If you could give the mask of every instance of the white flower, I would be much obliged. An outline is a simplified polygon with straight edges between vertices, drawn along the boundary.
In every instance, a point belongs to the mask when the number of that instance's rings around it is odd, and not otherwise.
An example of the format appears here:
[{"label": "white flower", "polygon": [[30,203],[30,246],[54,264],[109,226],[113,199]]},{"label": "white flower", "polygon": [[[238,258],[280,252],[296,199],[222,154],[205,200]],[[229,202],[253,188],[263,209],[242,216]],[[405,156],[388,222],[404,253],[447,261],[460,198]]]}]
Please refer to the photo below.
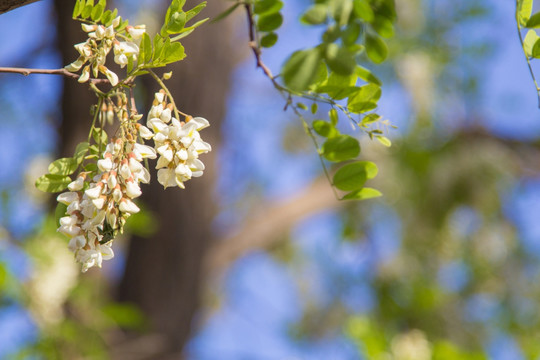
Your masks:
[{"label": "white flower", "polygon": [[139,207],[133,202],[131,200],[124,198],[120,201],[119,210],[123,212],[132,214],[136,213],[140,211]]},{"label": "white flower", "polygon": [[100,171],[105,172],[111,171],[113,167],[113,163],[111,157],[113,156],[107,152],[104,159],[102,159],[98,160],[97,165]]},{"label": "white flower", "polygon": [[154,159],[157,157],[155,149],[149,146],[140,144],[135,142],[133,152],[142,156],[142,158],[147,158]]},{"label": "white flower", "polygon": [[161,169],[159,170],[158,171],[158,182],[164,186],[164,188],[171,187],[173,187],[177,185],[176,180],[176,175],[173,169]]},{"label": "white flower", "polygon": [[117,16],[114,20],[113,19],[112,26],[115,28],[119,26],[121,22],[121,16]]},{"label": "white flower", "polygon": [[138,46],[134,43],[125,41],[127,42],[116,42],[114,46],[114,61],[121,66],[121,68],[125,67],[128,63],[128,57],[132,57],[134,61],[136,61],[139,50]]},{"label": "white flower", "polygon": [[112,86],[116,86],[117,85],[119,80],[117,75],[113,72],[104,66],[100,64],[99,68],[100,72],[102,72],[107,78],[110,82]]},{"label": "white flower", "polygon": [[138,128],[139,132],[139,134],[142,138],[147,140],[151,139],[154,135],[154,133],[149,129],[146,126],[139,124]]},{"label": "white flower", "polygon": [[72,237],[78,235],[80,231],[80,227],[78,225],[77,227],[78,220],[76,216],[74,215],[70,215],[72,216],[66,216],[61,218],[60,221],[60,226],[58,229],[59,232],[63,233],[68,236]]},{"label": "white flower", "polygon": [[86,243],[86,241],[83,235],[79,235],[70,239],[69,243],[68,244],[68,248],[73,252],[83,247]]},{"label": "white flower", "polygon": [[138,197],[142,194],[142,192],[139,186],[136,182],[129,178],[126,182],[126,195],[132,199]]},{"label": "white flower", "polygon": [[66,205],[70,205],[73,202],[79,200],[79,195],[75,192],[66,192],[59,195],[58,194],[57,201],[59,202]]},{"label": "white flower", "polygon": [[68,185],[68,189],[72,191],[78,191],[82,189],[84,185],[84,178],[79,176],[76,180],[72,182]]},{"label": "white flower", "polygon": [[137,25],[139,26],[131,27],[132,26],[127,27],[127,29],[129,33],[132,37],[135,40],[139,39],[145,33],[146,29],[145,30],[145,25]]},{"label": "white flower", "polygon": [[157,152],[161,155],[169,162],[171,162],[173,158],[174,153],[173,152],[169,145],[165,144],[157,148]]},{"label": "white flower", "polygon": [[167,123],[171,121],[172,113],[170,108],[168,107],[162,111],[160,118],[164,123]]},{"label": "white flower", "polygon": [[192,119],[191,118],[190,122],[195,122],[193,123],[197,124],[197,130],[201,130],[211,125],[210,124],[205,118],[200,117],[196,117]]},{"label": "white flower", "polygon": [[165,93],[161,91],[160,92],[156,92],[155,95],[155,99],[159,104],[163,103],[165,97]]},{"label": "white flower", "polygon": [[103,189],[103,185],[100,181],[100,183],[98,183],[93,187],[85,191],[85,193],[89,198],[94,199],[98,198],[100,196]]},{"label": "white flower", "polygon": [[78,82],[83,83],[89,80],[90,74],[90,66],[87,65],[83,70],[83,71],[80,76],[78,80]]}]

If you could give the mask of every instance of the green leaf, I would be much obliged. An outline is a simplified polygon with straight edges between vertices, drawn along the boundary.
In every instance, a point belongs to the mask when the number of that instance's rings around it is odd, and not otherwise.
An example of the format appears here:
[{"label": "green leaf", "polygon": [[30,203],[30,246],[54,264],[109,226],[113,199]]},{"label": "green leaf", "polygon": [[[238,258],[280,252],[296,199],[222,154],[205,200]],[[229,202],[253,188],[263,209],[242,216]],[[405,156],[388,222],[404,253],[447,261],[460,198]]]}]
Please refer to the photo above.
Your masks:
[{"label": "green leaf", "polygon": [[170,44],[165,50],[164,57],[165,62],[167,63],[171,63],[179,61],[185,58],[186,56],[184,47],[179,43],[175,42]]},{"label": "green leaf", "polygon": [[111,25],[113,20],[114,20],[113,15],[111,10],[106,10],[101,17],[101,22],[107,27]]},{"label": "green leaf", "polygon": [[69,176],[61,175],[46,174],[37,179],[35,185],[38,189],[45,192],[49,192],[53,193],[62,191],[67,188],[67,187],[72,181]]},{"label": "green leaf", "polygon": [[368,125],[377,121],[381,119],[382,117],[379,115],[375,113],[371,113],[367,115],[361,120],[362,125]]},{"label": "green leaf", "polygon": [[353,2],[353,6],[354,12],[356,16],[368,22],[372,22],[374,18],[374,14],[372,9],[368,1],[366,0],[354,0]]},{"label": "green leaf", "polygon": [[338,135],[340,136],[333,137],[327,140],[323,145],[321,150],[323,155],[327,160],[335,162],[339,162],[355,158],[359,155],[360,151],[360,145],[358,141],[354,138],[348,135]]},{"label": "green leaf", "polygon": [[180,33],[182,29],[184,29],[186,22],[186,13],[182,12],[175,12],[177,13],[172,14],[171,19],[167,25],[167,33],[171,34],[175,34]]},{"label": "green leaf", "polygon": [[204,2],[202,2],[193,8],[186,12],[186,21],[188,21],[190,20],[197,15],[206,7],[207,3],[205,0]]},{"label": "green leaf", "polygon": [[536,43],[540,37],[537,34],[535,30],[529,30],[526,35],[524,39],[524,50],[527,57],[532,57],[533,48]]},{"label": "green leaf", "polygon": [[306,11],[303,15],[300,20],[302,23],[314,25],[324,23],[326,20],[328,12],[328,7],[324,4],[315,4]]},{"label": "green leaf", "polygon": [[294,91],[300,91],[307,90],[309,86],[313,83],[317,75],[321,59],[320,52],[317,48],[297,51],[292,54],[285,63],[282,69],[282,74],[285,85]]},{"label": "green leaf", "polygon": [[383,62],[387,57],[388,53],[388,49],[386,44],[379,36],[367,34],[366,36],[366,40],[365,44],[366,48],[366,52],[368,56],[374,63],[378,64]]},{"label": "green leaf", "polygon": [[99,128],[94,128],[92,135],[94,140],[99,148],[100,143],[102,146],[102,150],[104,150],[104,148],[107,144],[107,134],[103,129]]},{"label": "green leaf", "polygon": [[308,109],[306,105],[300,102],[299,102],[295,105],[297,105],[297,107],[305,111],[306,110]]},{"label": "green leaf", "polygon": [[257,22],[257,27],[259,31],[266,32],[270,32],[274,31],[280,27],[282,25],[283,21],[283,16],[279,13],[271,13],[264,15],[260,16]]},{"label": "green leaf", "polygon": [[350,164],[345,165],[338,170],[335,174],[333,178],[333,185],[337,188],[344,191],[351,191],[361,189],[365,183],[367,179],[367,172],[365,166],[362,162],[355,162]]},{"label": "green leaf", "polygon": [[140,45],[139,60],[139,64],[144,63],[144,64],[149,63],[152,58],[152,46],[150,37],[146,32],[144,33],[143,33]]},{"label": "green leaf", "polygon": [[374,75],[371,72],[371,71],[361,66],[357,66],[355,70],[355,74],[363,80],[367,82],[377,84],[375,85],[381,86],[382,84],[380,80]]},{"label": "green leaf", "polygon": [[279,0],[259,0],[255,2],[254,7],[254,13],[258,15],[267,14],[271,14],[279,12],[282,8],[283,6],[283,2]]},{"label": "green leaf", "polygon": [[329,138],[335,136],[339,134],[337,130],[335,129],[334,125],[324,120],[317,120],[313,121],[312,126],[315,132],[321,136]]},{"label": "green leaf", "polygon": [[263,36],[260,41],[260,44],[262,47],[269,48],[273,46],[274,46],[278,39],[278,35],[275,33],[271,32]]},{"label": "green leaf", "polygon": [[318,109],[318,106],[316,102],[315,102],[311,105],[311,109],[310,109],[312,114],[316,114]]},{"label": "green leaf", "polygon": [[518,4],[519,14],[519,20],[521,25],[526,26],[527,23],[531,16],[533,1],[534,0],[519,0]]},{"label": "green leaf", "polygon": [[336,43],[332,43],[327,46],[325,54],[325,58],[328,65],[331,70],[340,75],[346,76],[352,74],[356,66],[356,62],[353,55],[344,47],[339,47]]},{"label": "green leaf", "polygon": [[357,23],[350,23],[345,29],[341,35],[341,38],[345,46],[351,46],[355,44],[361,32],[361,26]]},{"label": "green leaf", "polygon": [[331,3],[333,16],[335,20],[340,27],[345,26],[348,22],[351,13],[353,9],[353,3],[349,0],[333,0]]},{"label": "green leaf", "polygon": [[91,5],[85,5],[84,9],[82,11],[81,16],[83,19],[87,19],[91,15],[93,8],[93,6]]},{"label": "green leaf", "polygon": [[387,147],[389,147],[391,146],[391,142],[387,137],[380,135],[376,135],[378,136],[375,136],[378,141],[383,145]]},{"label": "green leaf", "polygon": [[337,110],[334,108],[332,108],[329,112],[329,119],[330,119],[333,126],[336,126],[338,122],[338,118],[339,119]]},{"label": "green leaf", "polygon": [[91,19],[96,22],[100,20],[100,19],[103,14],[105,8],[103,5],[99,4],[93,8],[93,9],[91,13]]},{"label": "green leaf", "polygon": [[368,84],[358,88],[357,92],[349,97],[347,105],[349,111],[356,113],[361,113],[375,109],[378,101],[381,95],[381,90],[379,86],[375,84]]},{"label": "green leaf", "polygon": [[376,164],[372,162],[368,161],[359,161],[358,163],[365,167],[367,178],[368,179],[372,179],[376,177],[378,173],[378,168]]},{"label": "green leaf", "polygon": [[74,6],[72,17],[74,19],[78,17],[81,13],[85,5],[85,4],[84,0],[77,0]]},{"label": "green leaf", "polygon": [[365,187],[360,190],[353,191],[345,195],[342,199],[343,200],[364,200],[378,197],[383,196],[381,192],[375,189],[367,187]]},{"label": "green leaf", "polygon": [[82,142],[77,145],[73,158],[77,163],[78,164],[82,163],[82,162],[88,151],[89,146],[89,142]]},{"label": "green leaf", "polygon": [[62,158],[54,161],[49,165],[48,170],[50,174],[55,175],[68,175],[73,174],[77,168],[78,164],[76,160],[72,158]]},{"label": "green leaf", "polygon": [[390,38],[394,36],[394,29],[393,22],[389,19],[384,17],[378,16],[372,25],[373,29],[381,36],[386,38]]},{"label": "green leaf", "polygon": [[241,5],[243,4],[239,2],[238,2],[233,5],[215,17],[215,18],[210,22],[213,23],[217,22],[225,18],[231,14],[235,9]]},{"label": "green leaf", "polygon": [[94,172],[96,172],[98,170],[97,165],[96,163],[88,163],[88,164],[84,166],[85,171]]},{"label": "green leaf", "polygon": [[534,58],[540,58],[540,39],[538,39],[533,46],[532,51],[532,52],[531,56]]},{"label": "green leaf", "polygon": [[527,22],[525,26],[525,27],[530,28],[535,28],[540,27],[540,12],[538,12],[533,15],[530,18]]},{"label": "green leaf", "polygon": [[341,31],[339,27],[340,26],[335,25],[328,26],[326,31],[323,34],[322,38],[324,43],[328,43],[327,44],[335,42],[340,36],[341,35]]}]

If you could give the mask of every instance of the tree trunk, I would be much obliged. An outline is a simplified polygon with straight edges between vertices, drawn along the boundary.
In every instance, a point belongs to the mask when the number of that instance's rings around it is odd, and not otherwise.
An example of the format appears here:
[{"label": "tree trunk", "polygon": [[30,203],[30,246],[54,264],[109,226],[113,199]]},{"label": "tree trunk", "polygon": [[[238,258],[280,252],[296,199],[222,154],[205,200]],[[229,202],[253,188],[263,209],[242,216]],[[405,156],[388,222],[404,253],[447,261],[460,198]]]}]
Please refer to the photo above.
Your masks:
[{"label": "tree trunk", "polygon": [[[119,288],[119,300],[137,303],[150,319],[154,331],[161,334],[164,345],[160,354],[149,355],[152,359],[177,358],[190,336],[193,317],[198,308],[202,274],[202,259],[212,241],[211,223],[215,212],[214,188],[216,176],[216,152],[220,145],[221,121],[225,112],[225,105],[235,56],[229,21],[213,24],[206,24],[187,37],[183,43],[187,54],[187,59],[166,70],[173,70],[173,78],[166,83],[181,110],[186,113],[207,118],[212,125],[201,132],[202,138],[213,146],[213,151],[200,157],[206,166],[205,175],[187,182],[185,191],[175,187],[165,190],[156,180],[154,172],[152,184],[143,188],[143,202],[158,216],[159,230],[151,239],[133,236],[130,243],[125,272]],[[224,9],[225,2],[211,0],[202,15],[212,17]],[[199,1],[187,1],[186,10],[195,5]],[[152,88],[147,92],[151,94],[158,89]]]},{"label": "tree trunk", "polygon": [[[76,146],[79,142],[86,140],[91,125],[90,106],[96,103],[96,98],[86,84],[80,84],[74,79],[63,77],[62,112],[62,120],[59,131],[60,145],[59,152],[61,156],[72,156]],[[86,35],[81,29],[80,23],[72,20],[72,6],[67,6],[66,1],[62,0],[55,0],[55,9],[57,16],[57,46],[61,55],[62,64],[66,65],[77,59],[78,54],[72,45],[85,41]]]},{"label": "tree trunk", "polygon": [[8,12],[22,6],[38,1],[39,0],[0,0],[0,14],[2,14],[6,12]]}]

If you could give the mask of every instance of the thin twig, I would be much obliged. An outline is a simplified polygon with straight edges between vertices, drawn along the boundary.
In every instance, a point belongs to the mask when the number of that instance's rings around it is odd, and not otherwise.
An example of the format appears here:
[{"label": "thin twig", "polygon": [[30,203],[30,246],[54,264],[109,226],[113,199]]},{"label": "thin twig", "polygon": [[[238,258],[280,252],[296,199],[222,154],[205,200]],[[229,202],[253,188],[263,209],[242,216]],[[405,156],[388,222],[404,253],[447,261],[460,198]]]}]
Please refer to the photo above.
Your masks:
[{"label": "thin twig", "polygon": [[[12,73],[21,74],[27,76],[33,74],[38,74],[61,75],[75,79],[79,79],[80,75],[72,73],[65,69],[35,69],[27,68],[5,67],[0,67],[0,73]],[[110,83],[108,79],[90,79],[89,82],[96,84],[108,84]]]},{"label": "thin twig", "polygon": [[146,69],[149,73],[156,81],[166,93],[168,98],[170,102],[173,106],[173,110],[175,114],[176,119],[180,121],[179,114],[181,114],[186,117],[190,116],[180,111],[177,107],[171,93],[164,83],[151,69]]},{"label": "thin twig", "polygon": [[525,49],[524,41],[521,32],[522,30],[520,25],[519,12],[519,1],[516,1],[516,21],[518,34],[521,45],[525,56],[529,71],[536,88],[538,100],[538,106],[540,109],[540,88],[536,80],[529,57]]}]

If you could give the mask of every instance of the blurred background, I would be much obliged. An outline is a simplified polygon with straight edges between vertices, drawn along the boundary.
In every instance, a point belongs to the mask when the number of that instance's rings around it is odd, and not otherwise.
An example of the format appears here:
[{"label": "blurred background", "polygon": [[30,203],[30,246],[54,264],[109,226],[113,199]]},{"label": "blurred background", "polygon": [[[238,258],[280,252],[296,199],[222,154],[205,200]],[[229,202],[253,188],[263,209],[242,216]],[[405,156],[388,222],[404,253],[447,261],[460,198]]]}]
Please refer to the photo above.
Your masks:
[{"label": "blurred background", "polygon": [[[395,38],[389,41],[390,59],[383,66],[366,65],[383,79],[383,94],[378,111],[399,128],[388,133],[393,143],[391,149],[362,137],[362,158],[378,163],[379,176],[369,184],[385,193],[382,198],[360,202],[337,202],[321,172],[319,160],[298,119],[283,110],[284,101],[256,66],[248,47],[246,16],[240,10],[224,21],[203,26],[184,41],[188,58],[174,67],[170,87],[182,111],[207,118],[213,125],[201,133],[214,150],[202,159],[209,168],[204,177],[189,182],[186,190],[160,188],[157,182],[143,189],[142,205],[145,212],[131,218],[127,235],[114,242],[116,258],[82,275],[54,222],[54,199],[33,189],[33,183],[53,158],[72,154],[76,143],[87,136],[93,94],[73,80],[47,75],[0,75],[0,359],[372,359],[421,360],[482,359],[507,360],[540,359],[540,119],[537,98],[516,33],[514,3],[465,0],[395,0],[398,18]],[[78,23],[71,21],[72,5],[64,1],[42,0],[0,16],[0,66],[59,68],[77,58],[72,45],[85,39]],[[291,51],[317,44],[321,31],[299,25],[298,18],[312,1],[286,0],[279,44],[262,55],[275,74]],[[167,1],[117,1],[113,3],[132,24],[146,23],[151,33],[160,24]],[[155,88],[151,81],[137,83],[140,112],[145,112]],[[231,4],[224,0],[211,0],[203,15],[213,17]]]}]

